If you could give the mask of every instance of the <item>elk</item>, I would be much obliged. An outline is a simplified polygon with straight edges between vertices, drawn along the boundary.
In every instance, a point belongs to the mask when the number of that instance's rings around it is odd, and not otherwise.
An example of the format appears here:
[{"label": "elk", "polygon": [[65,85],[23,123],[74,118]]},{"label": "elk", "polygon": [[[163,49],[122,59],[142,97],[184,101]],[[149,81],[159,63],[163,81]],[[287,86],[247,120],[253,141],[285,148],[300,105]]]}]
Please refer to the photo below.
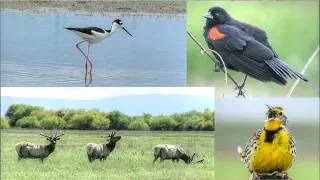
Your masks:
[{"label": "elk", "polygon": [[192,162],[195,155],[195,153],[191,156],[190,156],[181,148],[177,145],[165,144],[159,144],[154,147],[154,157],[153,164],[160,156],[160,162],[162,162],[167,159],[171,159],[173,163],[174,161],[179,162],[179,159],[182,159],[186,164],[190,164]]},{"label": "elk", "polygon": [[115,149],[116,142],[120,140],[121,138],[121,136],[115,136],[116,133],[114,129],[111,133],[112,134],[108,133],[108,136],[102,136],[100,137],[107,138],[107,142],[109,139],[109,142],[104,144],[100,144],[90,143],[86,145],[86,147],[88,159],[90,163],[94,161],[96,159],[100,159],[100,163],[102,160],[106,160],[107,156]]},{"label": "elk", "polygon": [[18,155],[18,163],[21,159],[26,158],[40,158],[43,164],[43,159],[48,157],[55,149],[56,140],[57,142],[60,138],[60,137],[64,135],[64,133],[63,133],[59,135],[55,134],[55,136],[49,136],[45,134],[41,133],[40,134],[40,135],[46,137],[46,138],[50,143],[46,145],[40,145],[28,142],[22,142],[15,145],[15,148]]}]

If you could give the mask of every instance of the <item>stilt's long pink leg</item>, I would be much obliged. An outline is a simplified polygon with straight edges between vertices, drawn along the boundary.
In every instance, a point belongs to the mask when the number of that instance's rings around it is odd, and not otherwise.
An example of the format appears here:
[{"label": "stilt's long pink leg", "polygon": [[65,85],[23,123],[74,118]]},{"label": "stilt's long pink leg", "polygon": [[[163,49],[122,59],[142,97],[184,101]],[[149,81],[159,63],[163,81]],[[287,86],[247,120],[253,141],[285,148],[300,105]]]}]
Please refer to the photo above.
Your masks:
[{"label": "stilt's long pink leg", "polygon": [[[85,86],[87,86],[86,80],[87,78],[87,62],[91,63],[90,64],[91,69],[90,72],[91,75],[92,68],[92,64],[88,57],[88,55],[87,57],[81,49],[80,49],[79,45],[82,43],[87,41],[87,39],[85,39],[85,40],[80,42],[76,44],[76,46],[81,53],[85,56],[86,60],[86,66],[85,81]],[[88,51],[89,53],[89,48]]]},{"label": "stilt's long pink leg", "polygon": [[[91,45],[92,44],[88,44],[88,48],[87,57],[89,58],[90,47]],[[90,63],[91,67],[90,65],[90,75],[92,71],[92,63]]]},{"label": "stilt's long pink leg", "polygon": [[90,65],[92,69],[92,64],[88,57],[86,56],[84,52],[80,49],[79,44],[80,44],[87,41],[88,40],[83,40],[85,41],[82,41],[76,44],[76,46],[79,50],[85,57],[86,59],[90,64]]},{"label": "stilt's long pink leg", "polygon": [[[88,87],[92,82],[92,62],[91,64],[89,73],[90,77],[90,80],[88,84]],[[90,45],[92,44],[88,44],[88,49],[87,56],[89,59]]]}]

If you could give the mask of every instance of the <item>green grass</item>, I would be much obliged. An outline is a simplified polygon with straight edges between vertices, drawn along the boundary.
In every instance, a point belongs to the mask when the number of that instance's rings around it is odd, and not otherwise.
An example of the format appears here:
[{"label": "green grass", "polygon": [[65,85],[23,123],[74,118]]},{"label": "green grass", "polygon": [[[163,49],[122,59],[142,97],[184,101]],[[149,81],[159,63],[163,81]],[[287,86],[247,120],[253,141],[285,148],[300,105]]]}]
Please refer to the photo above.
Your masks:
[{"label": "green grass", "polygon": [[[203,16],[211,6],[219,6],[225,9],[235,18],[241,21],[254,25],[263,29],[268,33],[269,41],[280,57],[284,61],[292,68],[301,72],[307,61],[313,53],[319,44],[319,1],[307,2],[297,1],[293,2],[265,1],[241,1],[237,2],[233,1],[188,1],[187,8],[187,28],[200,43],[206,48],[208,48],[202,35],[205,19]],[[212,72],[213,64],[211,59],[205,55],[201,54],[200,49],[188,35],[187,40],[187,82],[188,86],[215,86],[217,96],[221,96],[224,89],[224,74],[221,72]],[[286,87],[280,86],[274,83],[263,83],[249,77],[245,89],[246,95],[253,97],[257,96],[264,97],[276,97],[286,95],[295,80],[289,80]],[[310,65],[305,74],[312,80],[307,83],[302,81],[296,88],[292,95],[296,97],[319,97],[319,53]],[[234,90],[234,85],[229,79],[226,95],[233,97],[238,93]],[[236,78],[239,83],[243,80],[245,74],[229,71],[232,76]]]},{"label": "green grass", "polygon": [[[249,138],[257,128],[261,128],[261,125],[257,124],[252,125],[244,124],[225,123],[217,121],[216,125],[217,129],[215,133],[215,144],[216,150],[215,157],[215,175],[216,179],[222,180],[249,179],[250,175],[245,166],[241,161],[236,149],[238,145],[243,147]],[[315,180],[320,179],[319,170],[320,169],[319,162],[319,124],[308,125],[294,124],[289,124],[289,128],[296,141],[297,147],[297,157],[296,161],[292,167],[288,172],[290,177],[295,180],[305,179],[306,180]],[[232,169],[232,173],[225,169]]]},{"label": "green grass", "polygon": [[[95,179],[140,180],[144,179],[149,180],[164,180],[185,179],[183,180],[213,179],[214,173],[214,140],[212,132],[141,132],[119,131],[116,135],[121,135],[122,139],[118,142],[114,151],[110,154],[105,162],[96,161],[92,163],[88,162],[85,149],[85,145],[90,142],[101,143],[105,141],[99,136],[106,135],[106,131],[65,131],[66,135],[57,142],[56,149],[49,157],[45,159],[43,165],[39,160],[33,159],[28,159],[17,162],[17,155],[14,149],[16,143],[26,141],[43,144],[48,142],[39,134],[40,130],[22,130],[10,129],[1,131],[1,179],[29,179],[48,179],[52,180],[57,179],[79,180],[84,179]],[[162,163],[157,162],[153,165],[153,147],[159,143],[169,143],[178,144],[186,151],[190,153],[196,152],[195,160],[205,159],[204,163],[187,165],[181,162],[173,164],[170,159]]]}]

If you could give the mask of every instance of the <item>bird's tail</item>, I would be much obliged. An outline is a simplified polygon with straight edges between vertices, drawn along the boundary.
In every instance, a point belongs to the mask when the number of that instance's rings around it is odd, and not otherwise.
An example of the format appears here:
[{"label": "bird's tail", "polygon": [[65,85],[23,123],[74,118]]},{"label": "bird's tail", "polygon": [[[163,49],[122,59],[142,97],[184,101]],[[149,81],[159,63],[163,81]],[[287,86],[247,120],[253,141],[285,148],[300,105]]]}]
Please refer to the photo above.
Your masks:
[{"label": "bird's tail", "polygon": [[295,78],[295,79],[299,78],[306,82],[309,82],[309,78],[306,76],[296,71],[291,68],[285,63],[279,59],[277,58],[272,59],[274,60],[269,60],[265,61],[272,70],[279,76],[276,80],[275,82],[282,85],[285,85],[286,83],[285,79],[290,78]]}]

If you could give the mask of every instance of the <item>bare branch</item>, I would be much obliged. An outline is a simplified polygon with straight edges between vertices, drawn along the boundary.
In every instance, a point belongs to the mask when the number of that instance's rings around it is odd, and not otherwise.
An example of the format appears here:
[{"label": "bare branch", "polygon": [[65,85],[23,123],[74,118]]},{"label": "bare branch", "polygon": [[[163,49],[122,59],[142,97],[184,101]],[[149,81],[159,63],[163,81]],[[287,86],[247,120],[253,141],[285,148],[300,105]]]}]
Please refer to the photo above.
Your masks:
[{"label": "bare branch", "polygon": [[[319,48],[320,46],[318,46],[312,55],[307,62],[301,73],[302,74],[304,74],[306,70],[313,60],[318,52],[319,52]],[[290,89],[286,96],[286,97],[290,97],[290,96],[298,84],[300,80],[299,78],[298,78]]]},{"label": "bare branch", "polygon": [[217,52],[213,50],[209,49],[207,50],[202,50],[202,52],[209,51],[213,52],[214,53],[219,56],[220,59],[223,65],[225,74],[225,79],[226,83],[225,84],[225,88],[223,94],[223,98],[224,96],[225,91],[226,93],[227,87],[227,82],[228,76],[227,78],[228,75],[224,60],[223,59],[218,52]]},{"label": "bare branch", "polygon": [[[187,30],[187,33],[194,42],[200,47],[202,53],[203,51],[215,64],[220,63],[217,59],[211,56],[200,43],[201,42],[198,42],[196,38]],[[226,71],[227,70],[223,69],[222,70],[231,81],[238,87],[240,86],[238,84],[231,75],[226,72]],[[215,52],[221,59],[222,59],[220,55],[216,52],[212,50],[209,51]],[[225,68],[225,66],[224,61],[222,60],[224,67]],[[227,86],[227,81],[226,79],[228,78],[224,79],[226,80],[226,84]],[[226,86],[225,87],[225,92],[226,90]],[[244,97],[246,96],[244,95],[243,95]]]}]

